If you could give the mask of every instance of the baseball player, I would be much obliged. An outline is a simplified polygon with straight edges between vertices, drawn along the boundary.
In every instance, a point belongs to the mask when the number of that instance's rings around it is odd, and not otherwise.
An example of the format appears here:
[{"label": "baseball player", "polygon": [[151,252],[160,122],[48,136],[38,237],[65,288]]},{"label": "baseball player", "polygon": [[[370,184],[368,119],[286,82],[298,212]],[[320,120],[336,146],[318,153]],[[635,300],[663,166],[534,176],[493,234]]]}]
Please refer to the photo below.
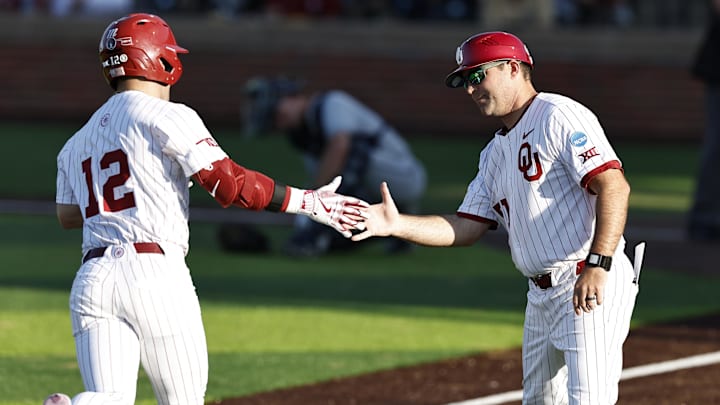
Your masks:
[{"label": "baseball player", "polygon": [[386,183],[381,184],[382,203],[371,206],[365,231],[354,236],[352,240],[391,235],[429,246],[469,246],[500,224],[508,231],[512,258],[517,268],[527,279],[528,287],[523,343],[523,404],[613,404],[618,399],[618,384],[622,367],[622,346],[627,334],[638,288],[636,271],[625,253],[624,231],[630,188],[624,176],[621,163],[593,113],[578,102],[561,95],[536,91],[530,78],[534,60],[520,38],[506,32],[488,32],[471,36],[458,47],[456,55],[458,67],[447,76],[445,84],[451,88],[463,87],[484,116],[498,117],[503,125],[480,153],[477,176],[469,184],[464,199],[455,214],[418,216],[399,213]]},{"label": "baseball player", "polygon": [[[284,77],[256,77],[247,82],[244,120],[246,136],[262,133],[275,129],[283,132],[294,148],[302,154],[310,184],[322,184],[338,175],[343,175],[343,183],[338,192],[367,200],[380,198],[377,187],[380,181],[385,180],[394,187],[397,204],[406,212],[417,212],[426,187],[426,172],[424,166],[398,132],[377,113],[346,92],[338,89],[311,92],[304,89],[304,82]],[[315,224],[297,217],[293,234],[285,245],[285,253],[296,256],[315,256],[334,250],[347,249],[352,244]],[[412,245],[394,238],[387,243],[387,251],[393,253],[406,251]]]},{"label": "baseball player", "polygon": [[[171,86],[179,80],[184,70],[177,54],[189,52],[178,45],[170,28],[162,18],[148,14],[132,14],[112,22],[102,34],[98,51],[104,76],[115,92],[62,148],[57,158],[57,216],[63,228],[83,228],[82,261],[70,293],[70,309],[79,367],[86,390],[73,398],[72,404],[134,404],[139,364],[146,371],[159,404],[203,404],[208,375],[208,355],[198,299],[185,259],[188,249],[189,179],[207,190],[222,207],[237,206],[253,210],[271,210],[305,215],[350,237],[350,230],[361,218],[356,215],[365,202],[334,193],[340,183],[340,177],[318,190],[304,190],[284,185],[259,172],[242,167],[229,158],[209,132],[196,112],[187,106],[169,101]],[[65,394],[52,394],[44,404],[71,404]]]}]

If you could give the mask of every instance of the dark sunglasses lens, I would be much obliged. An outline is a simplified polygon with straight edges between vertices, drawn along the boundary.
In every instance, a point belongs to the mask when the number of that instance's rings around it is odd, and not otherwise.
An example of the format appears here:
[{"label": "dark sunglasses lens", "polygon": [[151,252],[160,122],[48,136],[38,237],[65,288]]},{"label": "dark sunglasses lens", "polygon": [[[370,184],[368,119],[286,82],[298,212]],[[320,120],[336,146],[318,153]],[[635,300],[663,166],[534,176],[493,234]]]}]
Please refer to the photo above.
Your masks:
[{"label": "dark sunglasses lens", "polygon": [[477,85],[481,83],[485,76],[484,71],[480,69],[474,72],[473,72],[468,75],[467,82],[472,85]]}]

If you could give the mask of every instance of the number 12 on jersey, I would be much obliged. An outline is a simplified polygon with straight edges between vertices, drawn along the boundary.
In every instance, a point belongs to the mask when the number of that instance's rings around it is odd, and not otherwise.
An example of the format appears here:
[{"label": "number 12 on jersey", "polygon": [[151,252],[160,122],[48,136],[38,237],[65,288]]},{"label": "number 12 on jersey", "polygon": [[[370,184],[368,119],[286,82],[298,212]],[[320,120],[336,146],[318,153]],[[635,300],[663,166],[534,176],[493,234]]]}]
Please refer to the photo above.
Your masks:
[{"label": "number 12 on jersey", "polygon": [[[108,170],[114,162],[118,164],[118,172],[109,176],[105,182],[101,185],[103,204],[103,209],[108,212],[115,212],[134,207],[135,201],[133,192],[127,192],[117,199],[115,193],[115,188],[124,185],[130,177],[130,173],[128,161],[126,153],[119,149],[107,153],[100,159],[100,170]],[[100,213],[100,208],[97,197],[94,193],[92,169],[92,157],[82,161],[82,170],[85,175],[85,179],[88,192],[88,204],[85,208],[85,217],[89,218]]]}]

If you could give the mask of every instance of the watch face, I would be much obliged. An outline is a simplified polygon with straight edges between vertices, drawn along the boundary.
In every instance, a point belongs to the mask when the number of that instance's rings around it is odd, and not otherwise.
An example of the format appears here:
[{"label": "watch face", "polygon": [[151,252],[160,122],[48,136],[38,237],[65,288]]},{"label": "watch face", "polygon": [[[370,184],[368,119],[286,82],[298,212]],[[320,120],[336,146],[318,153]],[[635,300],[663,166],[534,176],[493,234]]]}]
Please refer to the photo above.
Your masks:
[{"label": "watch face", "polygon": [[594,253],[590,253],[585,261],[590,265],[601,267],[608,271],[610,270],[612,261],[612,257],[608,256],[603,256]]}]

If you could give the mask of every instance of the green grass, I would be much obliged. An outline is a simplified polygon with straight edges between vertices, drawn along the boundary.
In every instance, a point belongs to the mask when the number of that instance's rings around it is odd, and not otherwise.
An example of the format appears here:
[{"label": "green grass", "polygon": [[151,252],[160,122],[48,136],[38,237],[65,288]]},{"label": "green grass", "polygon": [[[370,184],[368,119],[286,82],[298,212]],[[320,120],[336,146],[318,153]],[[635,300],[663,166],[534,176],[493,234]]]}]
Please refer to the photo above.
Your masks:
[{"label": "green grass", "polygon": [[[518,346],[521,341],[526,284],[505,253],[480,246],[453,249],[419,248],[410,256],[386,257],[378,244],[370,244],[351,256],[335,255],[318,260],[295,261],[274,253],[265,255],[227,254],[217,250],[214,224],[191,223],[191,250],[188,259],[202,304],[210,354],[208,400],[212,400],[477,352]],[[53,217],[0,214],[0,405],[36,404],[49,392],[60,390],[74,393],[83,389],[75,361],[67,304],[68,292],[79,261],[81,232],[61,230]],[[698,148],[688,145],[665,145],[626,144],[616,145],[633,188],[632,214],[682,215],[689,203]],[[33,171],[9,170],[0,188],[0,197],[54,199],[55,155],[73,128],[53,125],[31,126],[25,125],[0,125],[0,132],[10,140],[10,151],[34,150],[34,154],[10,153],[4,159],[3,168],[33,167]],[[715,288],[707,278],[679,274],[656,268],[645,268],[633,325],[719,310]],[[430,188],[424,205],[427,210],[454,211],[474,173],[478,151],[486,141],[430,139],[413,140],[413,145],[430,170]],[[269,138],[245,142],[226,130],[217,137],[237,161],[295,185],[303,182],[299,161],[281,138]],[[154,404],[148,381],[140,378],[137,404]],[[193,204],[214,206],[212,199],[200,190],[194,190]],[[267,229],[276,241],[286,235],[287,230],[282,227]],[[667,291],[675,291],[670,300]]]}]

